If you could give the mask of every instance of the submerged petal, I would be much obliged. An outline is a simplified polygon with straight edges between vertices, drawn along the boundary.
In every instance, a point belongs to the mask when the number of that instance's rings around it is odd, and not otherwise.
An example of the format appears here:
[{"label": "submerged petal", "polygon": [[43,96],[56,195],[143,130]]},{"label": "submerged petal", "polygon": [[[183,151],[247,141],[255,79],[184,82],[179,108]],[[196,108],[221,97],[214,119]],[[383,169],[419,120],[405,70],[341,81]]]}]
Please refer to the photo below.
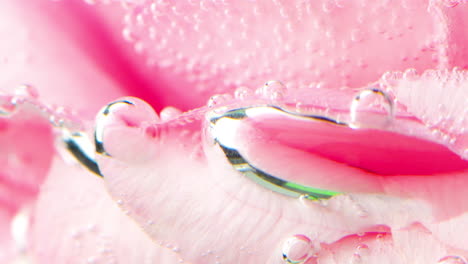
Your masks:
[{"label": "submerged petal", "polygon": [[31,233],[32,250],[38,263],[121,263],[179,263],[175,252],[177,248],[164,249],[147,237],[129,217],[119,207],[122,203],[113,201],[108,195],[101,179],[79,167],[67,165],[60,158],[55,158],[51,170],[42,190],[34,211],[34,221]]},{"label": "submerged petal", "polygon": [[[53,140],[52,131],[48,121],[41,116],[39,112],[29,108],[22,108],[15,112],[8,118],[0,116],[0,197],[0,262],[7,263],[24,255],[28,246],[23,235],[21,230],[27,227],[28,223],[17,225],[14,224],[22,215],[27,213],[39,193],[41,185],[45,178],[49,169],[53,154]],[[0,105],[5,104],[4,99],[12,97],[0,95]]]},{"label": "submerged petal", "polygon": [[[206,112],[224,113],[228,109],[242,109],[243,104],[262,105],[263,99],[239,102],[226,100],[212,108],[201,108],[167,120],[148,122],[137,121],[142,116],[130,108],[122,108],[105,123],[103,143],[109,154],[98,156],[98,162],[113,198],[123,201],[124,207],[154,240],[178,245],[181,256],[193,263],[204,263],[211,261],[254,263],[268,261],[280,261],[281,241],[295,234],[303,234],[320,244],[331,244],[346,236],[366,232],[382,232],[382,225],[396,230],[418,221],[433,222],[445,208],[439,208],[444,205],[422,195],[417,191],[407,193],[407,186],[389,184],[391,180],[399,177],[386,174],[405,174],[420,185],[412,187],[421,190],[435,182],[444,190],[439,193],[447,200],[460,199],[444,189],[450,182],[443,181],[445,173],[466,179],[466,163],[439,142],[422,123],[404,113],[397,113],[394,127],[383,127],[371,129],[360,129],[339,132],[339,127],[330,127],[299,120],[282,120],[280,116],[273,116],[263,123],[261,118],[242,124],[240,129],[228,128],[222,131],[232,134],[242,150],[252,157],[252,162],[263,168],[269,168],[280,177],[295,177],[302,175],[315,186],[352,193],[345,195],[339,195],[329,200],[326,206],[273,193],[246,178],[230,164],[210,133],[205,133],[203,129],[213,115]],[[340,137],[351,144],[346,151],[357,151],[353,144],[369,146],[354,154],[372,159],[373,147],[382,155],[390,151],[386,157],[390,162],[399,149],[406,149],[409,156],[417,154],[421,147],[433,150],[434,154],[454,159],[454,173],[441,165],[428,169],[423,166],[414,168],[410,166],[398,168],[376,166],[374,170],[364,164],[360,167],[352,160],[341,159],[346,152],[336,148],[318,148],[328,152],[311,155],[306,163],[307,151],[300,143],[311,144],[321,138],[316,135],[323,135],[322,140],[326,145]],[[389,186],[399,189],[400,198],[383,195],[387,193],[396,194]],[[245,121],[240,114],[234,114],[229,118],[238,122]],[[132,145],[121,141],[125,135],[132,135]],[[285,154],[283,160],[273,157],[287,153],[297,153],[292,159]],[[464,207],[459,207],[448,215],[459,214]],[[333,105],[329,105],[329,115],[336,114]],[[387,138],[405,142],[389,144]],[[148,113],[146,120],[153,120],[157,116]],[[385,168],[395,170],[390,173],[381,173]],[[433,178],[432,183],[420,174]],[[343,118],[343,113],[338,106],[337,110]],[[309,162],[318,159],[314,166]],[[305,129],[309,133],[299,133]],[[325,137],[337,133],[335,137]],[[375,133],[379,135],[372,140]]]}]

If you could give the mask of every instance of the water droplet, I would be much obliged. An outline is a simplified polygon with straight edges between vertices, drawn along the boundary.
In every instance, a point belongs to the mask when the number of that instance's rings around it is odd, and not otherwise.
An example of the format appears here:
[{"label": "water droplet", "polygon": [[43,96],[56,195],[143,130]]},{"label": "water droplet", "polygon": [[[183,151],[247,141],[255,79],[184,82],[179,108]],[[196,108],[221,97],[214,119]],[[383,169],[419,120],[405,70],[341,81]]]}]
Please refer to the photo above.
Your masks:
[{"label": "water droplet", "polygon": [[252,97],[252,92],[248,87],[242,86],[236,89],[234,94],[236,99],[244,100],[248,99]]},{"label": "water droplet", "polygon": [[283,259],[285,263],[297,264],[304,263],[314,252],[314,248],[312,242],[309,237],[301,234],[298,234],[288,238],[283,244],[282,253]]},{"label": "water droplet", "polygon": [[446,256],[442,258],[438,261],[438,264],[466,264],[468,263],[465,258],[461,256],[456,256],[452,255],[450,256]]},{"label": "water droplet", "polygon": [[[285,118],[295,118],[299,116],[307,119],[306,115],[298,114],[283,109],[275,106],[251,106],[253,107],[237,108],[210,116],[209,119],[210,124],[206,139],[218,146],[222,149],[228,161],[238,172],[247,177],[254,180],[264,187],[283,194],[299,198],[303,194],[309,195],[309,199],[317,200],[324,199],[328,199],[340,193],[337,192],[303,185],[281,178],[277,175],[271,175],[264,172],[262,168],[259,168],[249,162],[238,149],[239,147],[237,140],[239,136],[239,129],[241,122],[254,126],[264,121],[263,118],[268,116],[268,121],[275,116]],[[323,118],[312,115],[307,117],[313,122],[318,122],[333,123],[340,126],[344,124],[329,118]],[[237,165],[242,163],[242,167]]]},{"label": "water droplet", "polygon": [[[96,118],[95,131],[95,145],[97,153],[105,156],[118,158],[123,161],[130,162],[144,162],[153,157],[155,149],[150,147],[149,142],[150,144],[157,133],[158,129],[156,125],[159,121],[158,115],[154,112],[153,108],[144,101],[140,99],[132,97],[124,97],[105,106],[98,114]],[[109,146],[106,146],[106,127],[112,127],[112,133],[116,133],[108,142]],[[113,144],[119,137],[123,136],[122,132],[129,136],[133,140],[124,140],[117,143],[119,144]],[[109,148],[113,150],[115,155],[109,152]]]},{"label": "water droplet", "polygon": [[274,101],[281,100],[286,92],[287,90],[286,86],[281,82],[276,80],[272,80],[265,83],[263,86],[256,90],[256,94],[259,95],[264,98],[267,99]]},{"label": "water droplet", "polygon": [[363,263],[363,257],[364,257],[369,254],[369,247],[365,244],[361,244],[357,246],[354,253],[351,258],[350,264],[356,264]]},{"label": "water droplet", "polygon": [[363,125],[372,125],[368,122],[375,122],[377,125],[376,120],[369,120],[363,121],[364,117],[369,118],[365,115],[358,109],[367,109],[365,110],[375,109],[375,107],[384,107],[387,113],[385,117],[385,121],[384,125],[386,125],[393,120],[394,114],[394,105],[393,101],[388,94],[381,90],[376,88],[372,88],[368,89],[365,89],[361,91],[356,95],[351,104],[350,109],[351,127],[357,128]]},{"label": "water droplet", "polygon": [[70,155],[78,162],[89,170],[97,175],[101,176],[101,173],[97,164],[95,160],[95,146],[85,132],[79,131],[73,132],[66,128],[62,128],[62,141],[64,142],[65,146],[68,151],[67,156],[65,153],[61,153],[64,158],[69,160]]}]

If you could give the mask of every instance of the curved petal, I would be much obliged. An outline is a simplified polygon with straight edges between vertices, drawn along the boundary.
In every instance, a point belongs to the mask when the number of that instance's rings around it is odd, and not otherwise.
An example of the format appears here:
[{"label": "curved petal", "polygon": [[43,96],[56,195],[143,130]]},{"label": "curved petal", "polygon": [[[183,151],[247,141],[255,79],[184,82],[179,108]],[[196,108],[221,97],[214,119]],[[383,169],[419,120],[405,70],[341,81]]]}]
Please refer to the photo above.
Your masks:
[{"label": "curved petal", "polygon": [[122,95],[122,90],[125,85],[138,84],[132,81],[132,72],[124,70],[125,63],[114,64],[120,57],[118,49],[112,46],[108,34],[99,21],[92,9],[82,3],[74,1],[65,1],[59,2],[35,0],[36,1],[3,1],[0,5],[0,33],[5,36],[9,36],[8,41],[3,41],[0,45],[0,55],[3,61],[0,65],[2,76],[0,80],[0,88],[12,94],[12,89],[22,84],[28,84],[36,87],[45,103],[69,107],[90,117],[107,101]]},{"label": "curved petal", "polygon": [[[403,183],[395,185],[407,199],[375,194],[358,194],[340,195],[331,199],[326,207],[273,193],[249,180],[233,169],[220,149],[215,146],[212,138],[203,131],[207,117],[205,108],[195,110],[169,120],[158,121],[156,116],[137,100],[125,99],[109,105],[104,116],[100,116],[97,122],[104,125],[99,131],[104,155],[98,157],[98,162],[113,197],[122,201],[129,213],[151,237],[158,241],[176,243],[181,250],[180,254],[190,262],[201,263],[212,261],[252,263],[280,261],[282,240],[295,234],[305,234],[319,244],[330,244],[344,237],[362,232],[380,232],[382,225],[397,230],[416,222],[436,222],[437,210],[445,204],[429,199],[431,203],[420,201],[427,197],[417,192],[434,183],[419,175],[408,176],[419,186],[411,185],[416,191],[407,194],[407,186]],[[453,191],[448,191],[451,181],[444,181],[443,173],[430,175],[441,189],[439,198],[465,201],[462,186],[466,185],[466,172],[463,168],[454,174],[465,181],[459,184],[459,196],[452,196]],[[418,137],[435,139],[428,129],[413,119],[421,127],[417,129],[396,125],[400,132],[406,129]],[[350,180],[339,180],[328,183],[328,187],[345,184],[349,191],[365,188]],[[261,155],[268,157],[274,154],[270,151],[276,148],[275,142],[270,142],[270,146],[263,149]],[[235,107],[253,102],[234,102]],[[457,215],[465,208],[454,206]],[[211,111],[226,111],[221,105]],[[385,190],[390,186],[389,182],[382,181]],[[317,172],[324,166],[323,162],[317,165]],[[321,171],[309,176],[320,177]],[[262,105],[262,101],[254,100],[254,104]],[[132,137],[131,141],[121,139],[126,137]],[[414,245],[424,240],[418,238]],[[396,247],[404,247],[404,241]],[[148,221],[155,223],[147,226]],[[289,162],[301,162],[296,159]],[[234,106],[227,104],[227,109]],[[457,245],[465,250],[464,245]]]},{"label": "curved petal", "polygon": [[[21,254],[27,245],[23,245],[21,234],[15,236],[15,232],[12,228],[15,217],[32,204],[36,198],[39,192],[42,183],[45,178],[51,162],[54,150],[53,147],[53,138],[51,128],[47,121],[36,111],[29,109],[21,109],[10,118],[0,117],[0,206],[0,262],[7,263]],[[0,100],[4,100],[1,96]]]},{"label": "curved petal", "polygon": [[173,245],[162,245],[171,249],[166,249],[155,243],[141,231],[138,227],[118,206],[119,202],[115,203],[108,195],[104,187],[104,183],[101,179],[79,167],[64,163],[60,158],[55,158],[49,175],[43,187],[34,211],[34,220],[31,230],[32,250],[38,263],[147,263],[179,263],[178,257],[170,250],[179,251]]}]

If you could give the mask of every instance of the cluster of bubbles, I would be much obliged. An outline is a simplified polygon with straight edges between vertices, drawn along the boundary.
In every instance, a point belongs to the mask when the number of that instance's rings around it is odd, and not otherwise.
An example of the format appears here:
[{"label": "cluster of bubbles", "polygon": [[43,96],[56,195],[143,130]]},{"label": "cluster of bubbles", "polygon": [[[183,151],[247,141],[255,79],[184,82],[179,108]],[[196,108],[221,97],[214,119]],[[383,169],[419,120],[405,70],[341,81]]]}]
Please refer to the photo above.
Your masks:
[{"label": "cluster of bubbles", "polygon": [[[320,260],[320,252],[321,248],[320,244],[315,242],[307,236],[303,234],[296,234],[285,239],[282,245],[282,250],[281,255],[284,263],[291,264],[298,264],[317,263],[317,260]],[[365,257],[371,255],[371,248],[367,244],[361,243],[356,246],[353,254],[350,257],[349,263],[355,264],[360,263],[366,263]],[[439,259],[435,264],[468,264],[468,261],[463,256],[455,255],[448,255]],[[377,240],[382,239],[377,236]]]},{"label": "cluster of bubbles", "polygon": [[0,94],[0,116],[10,116],[23,109],[31,108],[35,110],[48,120],[54,127],[67,128],[75,130],[82,130],[83,126],[74,112],[63,107],[58,107],[50,106],[40,103],[38,99],[39,95],[38,91],[34,86],[27,84],[23,84],[14,89],[13,95],[4,95]]},{"label": "cluster of bubbles", "polygon": [[212,108],[220,106],[234,99],[234,98],[241,101],[245,101],[255,99],[263,99],[273,103],[279,103],[287,94],[287,87],[280,81],[274,80],[270,80],[272,81],[267,81],[264,85],[255,90],[253,90],[245,86],[238,87],[234,92],[234,97],[230,94],[218,94],[210,97],[207,103],[208,107]]},{"label": "cluster of bubbles", "polygon": [[[232,101],[234,98],[240,101],[245,101],[255,99],[262,99],[269,103],[279,106],[285,103],[284,99],[288,100],[297,101],[295,104],[296,112],[300,113],[304,107],[303,107],[299,97],[299,99],[288,98],[290,89],[282,82],[277,80],[272,80],[267,82],[255,90],[253,90],[245,86],[238,87],[234,92],[234,97],[229,94],[218,94],[213,96],[208,100],[207,105],[210,108],[214,108],[222,106]],[[383,90],[374,87],[360,90],[352,100],[350,103],[350,116],[349,118],[351,127],[357,128],[361,125],[360,114],[363,110],[375,109],[384,111],[386,114],[382,116],[386,124],[388,124],[393,120],[395,109],[393,96],[392,96]],[[326,110],[323,114],[327,115]]]},{"label": "cluster of bubbles", "polygon": [[[361,50],[363,43],[373,41],[384,42],[405,43],[405,38],[417,38],[417,34],[407,34],[417,26],[409,14],[414,12],[414,7],[404,1],[392,8],[382,1],[356,3],[339,0],[327,1],[302,1],[292,4],[288,1],[275,0],[267,1],[250,1],[243,4],[233,4],[228,1],[193,1],[141,0],[139,1],[121,1],[126,9],[124,20],[123,38],[132,44],[136,52],[144,55],[148,65],[166,69],[172,74],[182,74],[184,79],[191,81],[197,92],[220,91],[262,81],[276,76],[280,76],[295,87],[305,86],[312,81],[323,81],[331,86],[347,86],[358,87],[378,78],[379,74],[385,70],[386,63],[373,64],[375,56]],[[390,64],[403,62],[413,66],[426,63],[427,50],[416,45],[408,50],[398,50],[401,61],[392,57],[384,58]],[[387,48],[396,45],[374,45],[376,54],[388,53]],[[348,21],[337,23],[334,19],[340,14],[346,14],[342,18]],[[384,20],[376,14],[390,14],[391,21]],[[353,12],[357,10],[353,16],[347,16],[346,12]],[[360,74],[352,76],[357,68]],[[258,25],[270,25],[265,28]]]},{"label": "cluster of bubbles", "polygon": [[[466,88],[468,84],[468,73],[456,67],[451,70],[426,70],[422,74],[418,74],[415,69],[409,69],[403,72],[386,72],[382,77],[381,81],[382,89],[398,98],[397,105],[402,106],[404,110],[418,117],[431,131],[434,137],[448,145],[454,150],[468,160],[468,148],[457,142],[458,137],[466,132],[468,125],[468,94]],[[430,92],[427,91],[430,86]]]}]

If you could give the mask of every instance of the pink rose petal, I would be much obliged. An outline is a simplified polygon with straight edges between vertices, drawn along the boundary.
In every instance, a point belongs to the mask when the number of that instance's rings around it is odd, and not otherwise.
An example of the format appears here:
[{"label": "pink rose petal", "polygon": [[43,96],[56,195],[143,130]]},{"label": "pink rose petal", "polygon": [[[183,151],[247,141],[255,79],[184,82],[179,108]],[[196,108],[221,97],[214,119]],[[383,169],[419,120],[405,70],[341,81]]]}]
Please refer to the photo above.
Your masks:
[{"label": "pink rose petal", "polygon": [[[6,263],[20,254],[26,245],[18,245],[11,231],[12,222],[16,214],[30,205],[36,198],[40,189],[40,186],[44,180],[49,169],[53,153],[53,140],[50,126],[45,119],[40,116],[37,112],[30,109],[22,109],[17,112],[10,118],[0,117],[0,166],[2,169],[0,176],[0,262]],[[3,102],[4,96],[0,96],[0,100]]]},{"label": "pink rose petal", "polygon": [[[107,194],[101,179],[81,168],[65,163],[59,159],[55,159],[50,173],[43,187],[35,209],[31,240],[36,260],[40,263],[167,263],[178,263],[178,259],[174,252],[163,248],[149,239],[118,206],[121,202],[112,200]],[[175,251],[179,250],[172,245],[161,245]]]},{"label": "pink rose petal", "polygon": [[[322,207],[312,204],[307,207],[298,200],[273,193],[247,179],[232,168],[219,148],[214,146],[209,134],[203,131],[206,109],[198,109],[168,121],[148,121],[158,119],[142,101],[131,99],[121,99],[130,103],[111,104],[107,114],[98,118],[98,127],[102,124],[103,155],[97,159],[113,198],[123,201],[128,212],[154,240],[179,245],[181,256],[193,263],[204,263],[211,260],[215,261],[253,263],[266,260],[278,261],[280,242],[290,235],[299,233],[308,235],[320,243],[332,243],[345,236],[365,231],[369,232],[376,231],[383,225],[397,229],[419,221],[435,222],[436,213],[443,204],[420,194],[419,190],[426,190],[428,185],[435,183],[442,188],[452,183],[443,181],[444,173],[430,175],[434,180],[428,181],[422,175],[411,175],[399,185],[392,180],[398,176],[389,176],[389,180],[379,180],[383,188],[390,190],[389,186],[399,188],[402,196],[415,198],[410,200],[378,195],[365,195],[339,196],[330,200],[328,207]],[[442,145],[423,140],[430,132],[418,134],[428,128],[408,129],[408,125],[396,123],[395,133],[407,131],[414,133],[405,144],[410,152],[426,146],[438,155],[456,158],[453,164],[461,164],[452,175],[460,177],[466,176],[466,165],[459,157]],[[328,189],[339,188],[341,182],[346,182],[348,190],[366,190],[372,182],[372,175],[362,176],[365,172],[355,171],[356,177],[371,177],[361,182],[338,180],[327,183]],[[270,146],[256,149],[255,157],[271,157],[278,145],[270,140]],[[265,124],[271,126],[267,129],[255,128],[274,135],[276,130],[271,127],[284,125],[285,121],[275,118]],[[453,197],[451,192],[443,191],[439,197],[455,201],[460,197]],[[305,153],[288,162],[292,164],[301,164]],[[337,171],[342,164],[331,165],[324,172]],[[297,125],[310,130],[310,137],[314,140],[312,127],[298,123]],[[318,172],[308,177],[322,177],[320,170],[325,161],[317,168]],[[386,137],[401,140],[405,137],[389,133]],[[410,179],[420,186],[411,185],[413,192],[408,192]],[[250,134],[240,130],[240,139]],[[421,197],[430,200],[431,204],[420,201]],[[459,214],[463,208],[451,207]],[[351,173],[341,175],[355,178]],[[129,136],[131,141],[121,140]],[[203,153],[202,142],[206,144]],[[387,148],[383,146],[381,151],[385,152]],[[294,121],[286,124],[294,126]],[[374,188],[372,192],[381,192]]]}]

